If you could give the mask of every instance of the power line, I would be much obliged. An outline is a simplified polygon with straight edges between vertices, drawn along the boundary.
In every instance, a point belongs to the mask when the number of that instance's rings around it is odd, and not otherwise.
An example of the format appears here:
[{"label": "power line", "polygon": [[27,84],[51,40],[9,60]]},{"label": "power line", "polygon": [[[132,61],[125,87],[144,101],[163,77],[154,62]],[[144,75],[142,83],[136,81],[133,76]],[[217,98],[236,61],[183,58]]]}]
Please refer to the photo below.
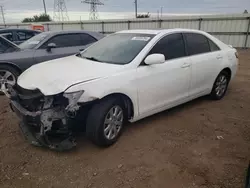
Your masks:
[{"label": "power line", "polygon": [[98,4],[99,5],[104,5],[104,3],[103,3],[98,0],[85,0],[81,2],[83,3],[90,4],[90,8],[89,19],[92,20],[97,20],[99,17],[97,9]]},{"label": "power line", "polygon": [[54,0],[54,17],[53,15],[54,20],[63,21],[67,21],[69,20],[69,16],[68,16],[66,4],[64,0]]}]

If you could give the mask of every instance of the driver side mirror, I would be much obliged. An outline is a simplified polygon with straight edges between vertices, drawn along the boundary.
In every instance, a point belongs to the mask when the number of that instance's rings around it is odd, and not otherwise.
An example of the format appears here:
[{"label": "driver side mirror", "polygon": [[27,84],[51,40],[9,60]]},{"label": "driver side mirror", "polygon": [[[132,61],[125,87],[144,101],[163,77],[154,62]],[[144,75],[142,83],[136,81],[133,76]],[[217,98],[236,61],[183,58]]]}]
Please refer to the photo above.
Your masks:
[{"label": "driver side mirror", "polygon": [[147,56],[145,60],[144,59],[145,64],[150,65],[157,64],[161,64],[165,62],[166,60],[165,61],[165,56],[162,54],[152,54],[148,56]]},{"label": "driver side mirror", "polygon": [[51,52],[52,47],[53,48],[56,48],[56,44],[54,43],[49,43],[47,47],[47,51],[50,52]]}]

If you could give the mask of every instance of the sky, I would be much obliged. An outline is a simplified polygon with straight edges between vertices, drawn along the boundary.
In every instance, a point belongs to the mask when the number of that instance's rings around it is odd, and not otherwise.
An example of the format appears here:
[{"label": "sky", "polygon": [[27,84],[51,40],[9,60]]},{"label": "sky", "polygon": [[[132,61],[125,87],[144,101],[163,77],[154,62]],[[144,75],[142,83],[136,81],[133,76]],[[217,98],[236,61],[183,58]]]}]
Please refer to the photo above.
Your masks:
[{"label": "sky", "polygon": [[[175,15],[184,14],[210,14],[217,13],[215,14],[236,13],[242,13],[246,8],[250,13],[250,0],[138,0],[138,13],[145,13],[149,12],[151,15],[151,17],[157,16],[157,12],[162,6],[163,15],[167,15],[171,14]],[[6,23],[20,22],[24,18],[34,16],[32,15],[43,13],[44,10],[42,0],[0,0],[0,5],[4,6],[5,17],[6,19]],[[105,4],[102,6],[98,6],[99,16],[100,19],[111,19],[134,18],[134,0],[100,0]],[[67,7],[69,18],[71,21],[76,20],[89,20],[89,13],[90,5],[81,3],[81,0],[65,0]],[[53,19],[53,14],[54,0],[45,0],[48,12]],[[2,20],[0,16],[0,24]]]}]

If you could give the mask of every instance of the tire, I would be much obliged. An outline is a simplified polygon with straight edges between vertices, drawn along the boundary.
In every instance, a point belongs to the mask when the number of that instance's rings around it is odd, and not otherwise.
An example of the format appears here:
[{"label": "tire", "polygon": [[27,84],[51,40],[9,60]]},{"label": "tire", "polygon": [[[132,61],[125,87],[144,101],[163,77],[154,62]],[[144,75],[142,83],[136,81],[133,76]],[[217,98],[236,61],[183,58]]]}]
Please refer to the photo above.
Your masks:
[{"label": "tire", "polygon": [[[114,97],[111,97],[101,100],[93,106],[89,112],[87,119],[86,126],[86,136],[95,144],[102,147],[106,147],[110,146],[116,142],[120,136],[122,132],[125,121],[126,123],[127,116],[125,110],[125,108],[123,102],[118,98]],[[111,114],[115,115],[115,113],[117,109],[117,117],[109,115]],[[119,116],[118,111],[118,110],[121,111],[122,115]],[[120,125],[116,125],[115,126],[116,122],[119,122]],[[117,118],[113,122],[112,118]],[[109,130],[109,132],[105,132],[105,130]],[[115,129],[117,132],[116,136],[115,134]],[[109,138],[107,137],[110,136]]]},{"label": "tire", "polygon": [[246,180],[245,183],[246,181],[245,188],[250,188],[250,163],[249,163],[246,176]]},{"label": "tire", "polygon": [[[14,77],[15,81],[14,79],[13,81],[14,84],[12,85],[15,85],[17,81],[17,79],[20,74],[18,70],[8,65],[0,65],[0,79],[1,81],[2,76],[1,78],[1,73],[3,73],[3,71],[7,71],[11,73]],[[3,94],[5,93],[0,90],[0,95],[5,95]],[[2,84],[0,80],[0,89],[1,89]]]},{"label": "tire", "polygon": [[227,71],[222,71],[217,77],[214,83],[213,88],[210,94],[211,99],[216,100],[218,100],[222,99],[225,95],[227,90],[230,79],[230,77]]}]

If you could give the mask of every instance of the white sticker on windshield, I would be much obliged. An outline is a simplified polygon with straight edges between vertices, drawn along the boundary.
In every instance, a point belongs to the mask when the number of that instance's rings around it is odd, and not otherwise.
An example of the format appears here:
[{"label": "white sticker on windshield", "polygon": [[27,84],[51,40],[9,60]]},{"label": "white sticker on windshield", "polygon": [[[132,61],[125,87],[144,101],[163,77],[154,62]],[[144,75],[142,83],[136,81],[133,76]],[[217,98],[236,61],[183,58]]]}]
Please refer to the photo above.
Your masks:
[{"label": "white sticker on windshield", "polygon": [[150,39],[150,37],[134,37],[130,40],[144,41],[149,41]]},{"label": "white sticker on windshield", "polygon": [[39,41],[32,41],[28,42],[28,44],[39,44],[41,42]]}]

